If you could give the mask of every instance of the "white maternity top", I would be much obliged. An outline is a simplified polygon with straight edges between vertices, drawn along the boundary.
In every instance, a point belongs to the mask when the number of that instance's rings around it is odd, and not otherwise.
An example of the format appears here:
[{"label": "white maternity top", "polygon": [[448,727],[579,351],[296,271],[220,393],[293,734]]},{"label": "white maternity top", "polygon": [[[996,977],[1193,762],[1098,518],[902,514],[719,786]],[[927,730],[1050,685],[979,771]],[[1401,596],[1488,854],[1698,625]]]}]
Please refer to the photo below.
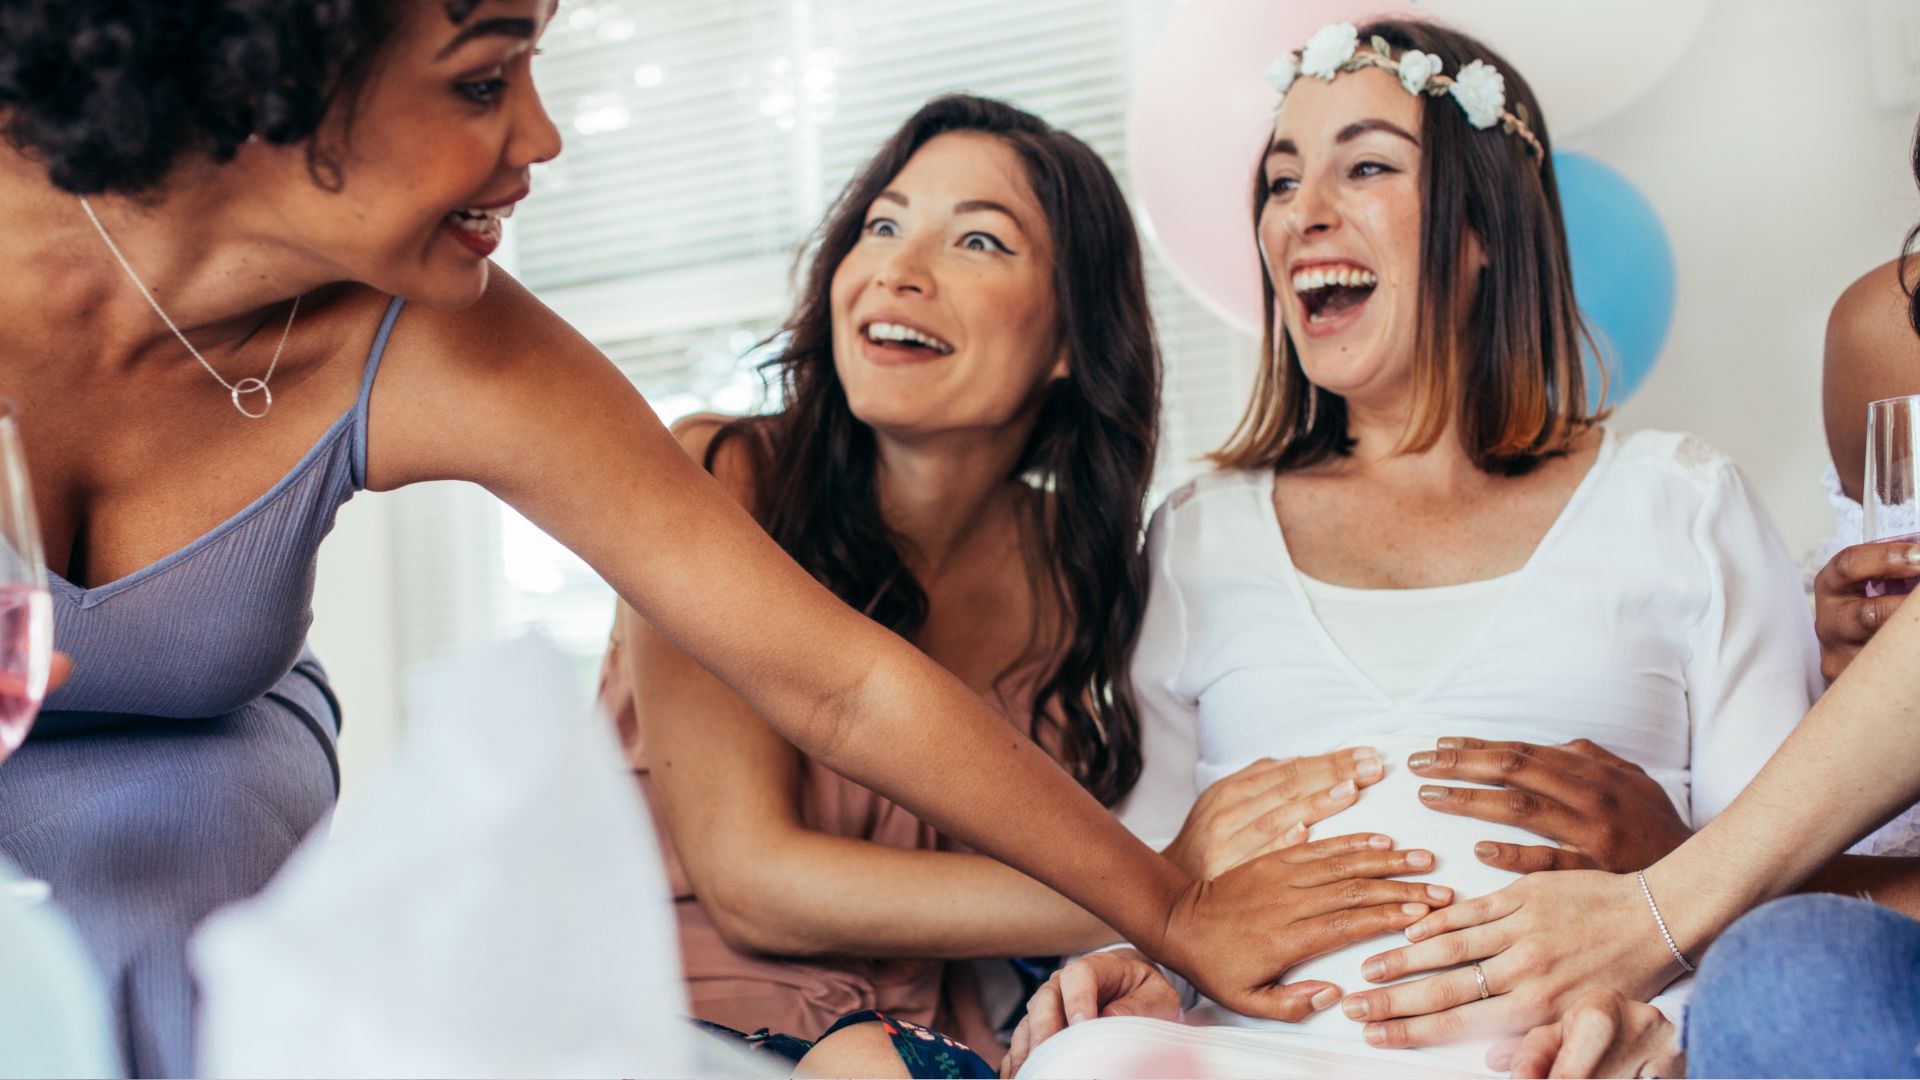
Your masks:
[{"label": "white maternity top", "polygon": [[[1421,805],[1404,757],[1444,734],[1556,744],[1585,736],[1647,769],[1696,829],[1727,806],[1804,714],[1819,687],[1817,651],[1794,562],[1760,504],[1731,463],[1692,436],[1654,431],[1619,436],[1609,429],[1590,471],[1520,572],[1484,585],[1498,593],[1475,627],[1435,632],[1428,648],[1445,659],[1417,688],[1383,688],[1338,642],[1317,617],[1272,509],[1272,472],[1215,472],[1178,489],[1155,514],[1150,531],[1151,593],[1133,666],[1147,772],[1122,808],[1122,821],[1156,847],[1174,836],[1199,791],[1258,758],[1319,754],[1358,743],[1376,746],[1388,757],[1388,773],[1349,809],[1312,828],[1315,838],[1375,830],[1437,854],[1432,879],[1454,887],[1462,899],[1492,891],[1513,878],[1472,857],[1476,840],[1543,841],[1518,829],[1440,814]],[[1421,1064],[1481,1070],[1484,1045],[1439,1052],[1374,1051],[1336,1007],[1297,1025],[1265,1024],[1204,1004],[1193,1019],[1275,1029],[1365,1056],[1390,1055],[1403,1069]],[[1287,981],[1322,977],[1349,991],[1365,988],[1358,965],[1396,940],[1379,938],[1300,965]],[[1043,1057],[1056,1062],[1073,1040]]]}]

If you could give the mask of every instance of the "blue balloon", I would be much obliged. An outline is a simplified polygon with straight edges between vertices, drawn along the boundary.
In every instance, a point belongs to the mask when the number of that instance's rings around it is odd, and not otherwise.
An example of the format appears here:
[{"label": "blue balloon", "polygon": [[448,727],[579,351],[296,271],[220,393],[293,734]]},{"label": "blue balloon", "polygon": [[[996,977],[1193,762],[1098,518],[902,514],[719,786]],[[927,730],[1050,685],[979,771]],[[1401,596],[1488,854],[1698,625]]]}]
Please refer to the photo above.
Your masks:
[{"label": "blue balloon", "polygon": [[[1591,158],[1574,152],[1555,152],[1554,159],[1570,249],[1576,299],[1599,342],[1609,377],[1606,404],[1619,405],[1635,391],[1655,364],[1671,326],[1675,292],[1674,262],[1666,232],[1652,206],[1622,174]],[[1585,357],[1589,387],[1597,390],[1599,383],[1592,355]]]}]

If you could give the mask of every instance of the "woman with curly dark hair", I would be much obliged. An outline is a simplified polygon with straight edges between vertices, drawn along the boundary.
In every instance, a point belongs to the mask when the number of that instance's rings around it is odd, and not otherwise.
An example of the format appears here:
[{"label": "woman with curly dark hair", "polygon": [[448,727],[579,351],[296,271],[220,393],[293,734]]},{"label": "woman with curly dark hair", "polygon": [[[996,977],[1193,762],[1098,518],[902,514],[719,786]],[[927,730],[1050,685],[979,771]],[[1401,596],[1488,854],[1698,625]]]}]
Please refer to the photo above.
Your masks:
[{"label": "woman with curly dark hair", "polygon": [[[1302,995],[1275,981],[1314,941],[1292,925],[1338,905],[1334,874],[1270,858],[1204,883],[1134,840],[1101,805],[950,673],[842,603],[794,563],[678,444],[600,352],[488,263],[502,218],[527,191],[529,167],[561,149],[530,80],[530,50],[552,12],[546,0],[278,0],[3,0],[0,12],[0,250],[0,390],[21,405],[53,584],[57,647],[73,657],[73,677],[49,697],[41,729],[0,770],[0,852],[50,884],[87,939],[122,1011],[131,1068],[144,1075],[189,1069],[190,991],[181,945],[206,912],[257,889],[333,801],[336,711],[319,667],[303,655],[317,544],[351,493],[441,478],[483,484],[587,559],[660,635],[714,673],[802,752],[888,796],[958,840],[1031,872],[1243,1012],[1289,1013]],[[1377,905],[1404,898],[1402,885],[1368,880],[1353,890]],[[1343,872],[1366,878],[1389,871],[1383,858]]]}]

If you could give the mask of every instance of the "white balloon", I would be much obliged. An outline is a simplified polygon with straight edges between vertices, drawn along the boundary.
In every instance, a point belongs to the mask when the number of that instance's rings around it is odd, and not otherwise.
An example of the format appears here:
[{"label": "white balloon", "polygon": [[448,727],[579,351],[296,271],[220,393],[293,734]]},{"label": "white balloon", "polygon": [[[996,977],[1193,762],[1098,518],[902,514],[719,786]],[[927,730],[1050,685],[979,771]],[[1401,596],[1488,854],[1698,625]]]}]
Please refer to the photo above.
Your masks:
[{"label": "white balloon", "polygon": [[1680,62],[1698,38],[1713,0],[1450,0],[1420,0],[1404,10],[1449,24],[1487,41],[1523,73],[1541,102],[1551,134],[1559,140],[1596,126],[1643,97]]}]

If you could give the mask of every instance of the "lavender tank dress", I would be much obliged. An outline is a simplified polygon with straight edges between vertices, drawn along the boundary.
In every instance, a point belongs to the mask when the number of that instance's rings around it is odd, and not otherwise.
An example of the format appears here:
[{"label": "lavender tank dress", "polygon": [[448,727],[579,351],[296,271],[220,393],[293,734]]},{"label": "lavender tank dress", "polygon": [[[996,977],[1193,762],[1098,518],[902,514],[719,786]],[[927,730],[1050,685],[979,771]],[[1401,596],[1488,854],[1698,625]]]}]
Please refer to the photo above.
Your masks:
[{"label": "lavender tank dress", "polygon": [[74,658],[73,679],[50,696],[26,743],[0,767],[0,855],[52,885],[52,896],[78,927],[115,1011],[126,1066],[134,1076],[190,1076],[193,992],[183,953],[189,934],[211,911],[262,889],[303,837],[327,816],[337,796],[340,710],[318,661],[307,650],[318,547],[343,503],[365,486],[367,400],[401,302],[388,305],[367,361],[357,402],[281,480],[253,503],[191,544],[121,579],[88,590],[51,576],[56,646]]}]

